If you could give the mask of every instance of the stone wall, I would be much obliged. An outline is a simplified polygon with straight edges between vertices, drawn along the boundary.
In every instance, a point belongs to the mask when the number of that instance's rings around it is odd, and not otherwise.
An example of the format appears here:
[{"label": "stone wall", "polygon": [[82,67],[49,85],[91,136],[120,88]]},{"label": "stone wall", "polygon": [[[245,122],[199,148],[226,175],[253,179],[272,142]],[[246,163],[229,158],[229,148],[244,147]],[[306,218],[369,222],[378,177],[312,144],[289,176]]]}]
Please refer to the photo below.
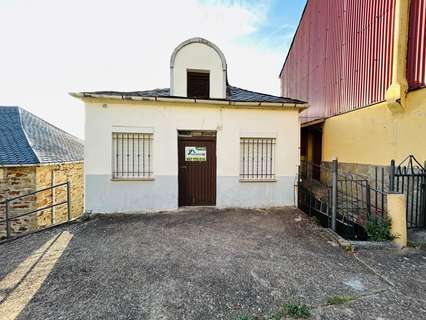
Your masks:
[{"label": "stone wall", "polygon": [[[77,218],[83,213],[84,207],[84,182],[83,163],[72,163],[70,164],[56,164],[48,166],[41,166],[36,168],[36,177],[37,189],[41,189],[70,181],[71,215],[71,219]],[[51,224],[61,223],[67,220],[68,216],[67,204],[65,204],[41,211],[37,215],[37,226],[41,228]],[[66,185],[52,189],[37,194],[36,202],[38,208],[50,205],[56,203],[66,202],[67,198],[67,186]]]},{"label": "stone wall", "polygon": [[[5,205],[4,200],[7,198],[11,198],[26,194],[35,191],[36,186],[35,181],[35,167],[13,167],[11,168],[0,168],[1,172],[0,179],[0,220],[5,219]],[[13,201],[9,203],[9,216],[11,217],[30,211],[34,209],[34,196],[27,196],[27,197]],[[11,222],[11,230],[12,234],[21,233],[28,231],[34,227],[34,220],[31,215],[25,217],[19,218]],[[6,236],[6,223],[0,223],[0,239]]]},{"label": "stone wall", "polygon": [[[78,163],[57,164],[37,166],[17,167],[0,168],[0,201],[46,188],[68,181],[70,182],[71,210],[71,218],[74,219],[78,217],[83,213],[84,207],[84,183],[83,162]],[[62,205],[50,208],[16,220],[12,222],[11,227],[12,235],[43,228],[51,224],[55,224],[67,221],[68,213],[66,200],[67,198],[67,190],[66,185],[57,188],[40,192],[35,195],[30,196],[10,202],[10,216],[13,216],[44,207],[49,206],[55,203],[66,202]],[[0,220],[5,218],[5,203],[0,203]],[[0,239],[6,235],[6,227],[4,223],[0,225]]]}]

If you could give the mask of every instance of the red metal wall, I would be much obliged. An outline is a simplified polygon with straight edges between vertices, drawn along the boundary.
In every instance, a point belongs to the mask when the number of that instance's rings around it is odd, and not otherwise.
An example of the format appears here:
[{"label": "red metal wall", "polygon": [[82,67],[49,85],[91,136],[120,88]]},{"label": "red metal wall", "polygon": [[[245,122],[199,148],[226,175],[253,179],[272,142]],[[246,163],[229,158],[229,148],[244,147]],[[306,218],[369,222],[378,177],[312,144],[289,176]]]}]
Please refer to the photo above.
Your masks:
[{"label": "red metal wall", "polygon": [[409,44],[408,42],[407,72],[407,78],[410,89],[414,89],[426,86],[426,0],[411,0],[410,17]]},{"label": "red metal wall", "polygon": [[282,95],[307,101],[312,106],[301,114],[302,123],[345,112],[384,100],[385,92],[391,81],[395,0],[309,0],[294,39],[292,46],[280,75],[282,86]]}]

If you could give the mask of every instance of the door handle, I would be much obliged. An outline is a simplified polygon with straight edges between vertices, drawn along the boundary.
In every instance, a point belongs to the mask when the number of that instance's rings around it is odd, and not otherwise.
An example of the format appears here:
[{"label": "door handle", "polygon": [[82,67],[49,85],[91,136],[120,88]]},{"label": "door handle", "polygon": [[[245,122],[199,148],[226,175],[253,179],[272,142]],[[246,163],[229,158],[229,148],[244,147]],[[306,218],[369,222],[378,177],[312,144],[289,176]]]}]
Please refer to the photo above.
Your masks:
[{"label": "door handle", "polygon": [[179,166],[180,169],[186,169],[188,167],[186,166]]}]

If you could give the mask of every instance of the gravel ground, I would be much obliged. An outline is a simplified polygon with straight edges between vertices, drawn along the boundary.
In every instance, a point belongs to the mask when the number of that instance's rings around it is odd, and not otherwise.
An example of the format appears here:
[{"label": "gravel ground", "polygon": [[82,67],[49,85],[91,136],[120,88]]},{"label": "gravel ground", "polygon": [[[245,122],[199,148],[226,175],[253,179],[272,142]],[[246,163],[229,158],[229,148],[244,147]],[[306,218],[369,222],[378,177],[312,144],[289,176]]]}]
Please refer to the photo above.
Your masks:
[{"label": "gravel ground", "polygon": [[[244,210],[240,209],[224,210],[195,208],[166,214],[114,216],[101,216],[87,222],[31,235],[0,246],[0,319],[234,319],[243,313],[260,317],[269,314],[286,302],[305,303],[312,307],[313,318],[322,319],[426,319],[426,262],[425,255],[417,252],[363,251],[356,254],[347,253],[328,239],[322,229],[309,221],[304,214],[295,209]],[[353,301],[337,306],[327,306],[327,299],[336,295],[353,297]]]}]

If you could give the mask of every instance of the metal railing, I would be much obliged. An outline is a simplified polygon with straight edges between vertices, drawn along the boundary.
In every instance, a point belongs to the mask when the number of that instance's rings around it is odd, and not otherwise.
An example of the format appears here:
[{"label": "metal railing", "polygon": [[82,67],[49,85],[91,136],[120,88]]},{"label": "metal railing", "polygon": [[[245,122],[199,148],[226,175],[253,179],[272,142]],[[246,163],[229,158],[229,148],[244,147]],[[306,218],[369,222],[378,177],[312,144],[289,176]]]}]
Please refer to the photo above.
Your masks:
[{"label": "metal railing", "polygon": [[426,228],[426,164],[423,167],[412,154],[406,158],[396,167],[394,159],[391,161],[390,172],[390,188],[392,192],[398,192],[406,195],[407,228]]},{"label": "metal railing", "polygon": [[[5,223],[6,233],[6,239],[10,239],[12,237],[12,233],[11,226],[12,222],[20,218],[34,214],[38,212],[54,208],[62,205],[67,204],[67,220],[60,223],[65,223],[71,221],[71,193],[70,182],[68,181],[52,186],[48,187],[29,193],[15,197],[4,200],[0,203],[4,204],[5,212],[5,219],[0,220],[0,225]],[[52,195],[52,204],[48,205],[23,213],[18,214],[11,216],[11,202],[19,200],[27,197],[34,196],[40,193],[50,190],[54,193],[55,189],[66,186],[66,199],[62,201],[54,203],[54,198]],[[54,225],[53,212],[52,209],[51,218],[51,225],[48,226]],[[22,235],[30,233],[35,231],[29,231],[31,232],[21,233],[18,235]]]},{"label": "metal railing", "polygon": [[364,225],[369,216],[373,216],[383,218],[387,216],[386,211],[386,199],[387,193],[385,181],[385,173],[383,168],[375,168],[375,173],[374,177],[368,177],[353,173],[344,172],[339,166],[337,160],[333,160],[328,166],[326,163],[317,164],[307,161],[302,161],[299,170],[299,181],[298,185],[299,191],[299,208],[308,213],[314,213],[323,215],[328,217],[328,226],[337,231],[338,225],[353,228]]}]

